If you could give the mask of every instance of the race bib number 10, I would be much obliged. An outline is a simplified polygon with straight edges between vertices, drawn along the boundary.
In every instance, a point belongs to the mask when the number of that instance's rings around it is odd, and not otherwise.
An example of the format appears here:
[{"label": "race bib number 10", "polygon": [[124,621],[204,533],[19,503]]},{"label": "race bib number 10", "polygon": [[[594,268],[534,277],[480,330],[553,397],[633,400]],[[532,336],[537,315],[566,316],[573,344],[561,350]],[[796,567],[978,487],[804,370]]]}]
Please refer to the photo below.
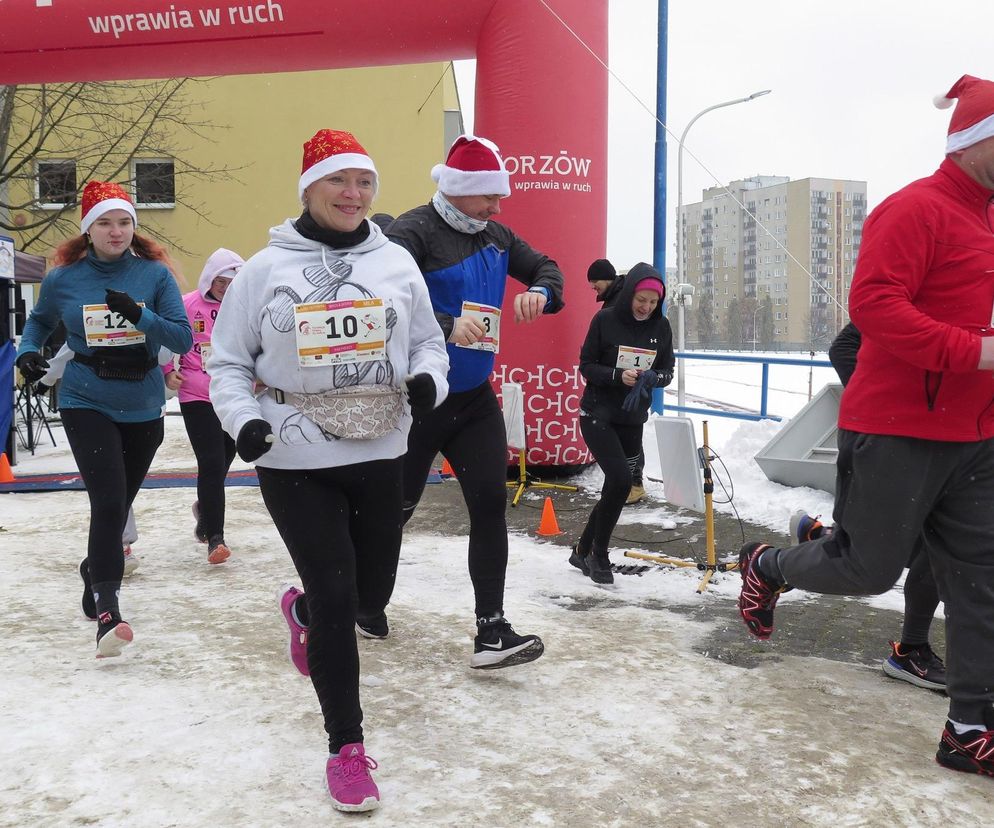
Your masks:
[{"label": "race bib number 10", "polygon": [[462,305],[461,315],[476,319],[486,329],[483,337],[474,344],[457,347],[487,351],[495,353],[499,353],[499,332],[501,309],[492,306],[464,301]]},{"label": "race bib number 10", "polygon": [[300,367],[321,367],[346,363],[385,359],[386,315],[382,300],[375,298],[363,300],[348,300],[324,303],[299,304],[294,306],[296,341]]},{"label": "race bib number 10", "polygon": [[650,369],[656,357],[656,351],[625,346],[619,346],[617,360],[615,368],[624,370],[633,369],[640,371]]},{"label": "race bib number 10", "polygon": [[[136,345],[145,343],[146,339],[145,334],[119,314],[110,311],[106,304],[90,304],[82,306],[83,325],[86,344],[92,348]],[[144,307],[144,302],[138,302],[139,307]]]}]

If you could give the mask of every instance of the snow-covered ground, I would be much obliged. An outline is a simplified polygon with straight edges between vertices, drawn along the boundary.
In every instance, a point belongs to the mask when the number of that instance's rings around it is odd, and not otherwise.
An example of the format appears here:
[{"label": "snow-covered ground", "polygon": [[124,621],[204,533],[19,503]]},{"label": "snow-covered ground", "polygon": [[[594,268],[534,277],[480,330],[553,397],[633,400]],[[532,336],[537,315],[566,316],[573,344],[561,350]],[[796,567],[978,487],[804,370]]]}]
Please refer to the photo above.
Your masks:
[{"label": "snow-covered ground", "polygon": [[[562,548],[523,534],[511,536],[506,613],[524,631],[542,634],[547,654],[535,664],[484,674],[469,669],[473,604],[465,566],[465,537],[412,532],[406,536],[388,640],[360,642],[367,750],[378,761],[382,808],[370,816],[339,815],[330,806],[322,780],[326,743],[313,690],[286,660],[286,630],[274,600],[275,587],[295,574],[255,488],[229,488],[228,539],[235,552],[228,564],[211,568],[192,538],[191,489],[143,489],[136,504],[143,566],[123,585],[122,608],[135,629],[135,642],[119,660],[93,659],[94,626],[79,613],[80,582],[74,568],[85,546],[88,511],[85,492],[0,495],[0,602],[7,622],[0,653],[0,826],[314,826],[369,819],[381,826],[489,826],[960,825],[989,823],[994,795],[991,781],[941,770],[932,759],[946,709],[943,697],[886,679],[879,670],[815,658],[764,658],[751,670],[701,655],[715,626],[734,623],[737,576],[720,574],[705,595],[696,594],[696,570],[656,571],[602,589],[563,565]],[[825,493],[770,484],[751,458],[780,426],[714,418],[709,420],[711,444],[730,472],[740,516],[781,531],[796,507],[831,515],[831,498]],[[704,362],[688,365],[688,393],[758,409],[759,366],[729,368]],[[806,369],[772,368],[769,411],[789,417],[807,401]],[[171,416],[153,471],[188,468],[193,464],[180,417]],[[15,474],[74,470],[64,436],[57,429],[58,447],[21,455]],[[703,604],[714,610],[707,623],[669,609]],[[648,474],[659,471],[654,448],[647,444]],[[895,594],[876,599],[884,607],[901,609]],[[815,374],[814,391],[833,376],[824,368]],[[587,471],[580,482],[597,485],[597,471]],[[790,592],[783,602],[816,599]]]}]

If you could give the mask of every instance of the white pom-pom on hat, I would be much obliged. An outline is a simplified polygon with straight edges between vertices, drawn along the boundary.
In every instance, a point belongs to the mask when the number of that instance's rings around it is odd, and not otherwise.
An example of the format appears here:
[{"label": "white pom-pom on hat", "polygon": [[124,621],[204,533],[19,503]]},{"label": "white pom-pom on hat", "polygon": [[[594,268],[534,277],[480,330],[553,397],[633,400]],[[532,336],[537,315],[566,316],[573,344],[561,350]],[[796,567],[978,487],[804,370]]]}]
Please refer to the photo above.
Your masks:
[{"label": "white pom-pom on hat", "polygon": [[954,99],[947,97],[944,95],[937,95],[933,97],[933,103],[936,108],[942,110],[947,109],[952,107],[954,103]]}]

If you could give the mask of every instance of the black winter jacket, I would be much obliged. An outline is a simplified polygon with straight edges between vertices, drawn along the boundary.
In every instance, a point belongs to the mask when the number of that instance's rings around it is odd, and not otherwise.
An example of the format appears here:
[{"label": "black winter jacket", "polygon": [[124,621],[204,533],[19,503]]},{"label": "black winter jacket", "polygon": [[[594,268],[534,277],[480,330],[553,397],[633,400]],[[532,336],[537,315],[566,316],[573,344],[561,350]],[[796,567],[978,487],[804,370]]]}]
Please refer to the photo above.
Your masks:
[{"label": "black winter jacket", "polygon": [[636,284],[646,278],[662,279],[657,271],[649,265],[641,263],[631,269],[613,305],[599,311],[593,318],[580,352],[580,371],[587,384],[581,399],[581,412],[620,424],[638,424],[647,421],[651,399],[644,399],[633,412],[624,411],[622,404],[631,388],[621,381],[623,370],[617,367],[619,345],[656,351],[650,367],[659,374],[656,387],[661,388],[671,383],[675,361],[670,324],[662,315],[662,302],[647,319],[640,322],[635,319],[631,309]]},{"label": "black winter jacket", "polygon": [[617,276],[607,288],[602,296],[598,297],[596,301],[603,303],[603,309],[611,308],[615,303],[625,283],[625,276]]}]

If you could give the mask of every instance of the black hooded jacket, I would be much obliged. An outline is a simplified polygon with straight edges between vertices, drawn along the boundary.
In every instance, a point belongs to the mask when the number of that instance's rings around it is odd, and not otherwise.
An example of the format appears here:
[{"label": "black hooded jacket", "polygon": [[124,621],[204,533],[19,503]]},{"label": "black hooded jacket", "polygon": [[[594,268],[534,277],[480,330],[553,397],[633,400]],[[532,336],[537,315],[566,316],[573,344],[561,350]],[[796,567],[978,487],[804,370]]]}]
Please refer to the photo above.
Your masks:
[{"label": "black hooded jacket", "polygon": [[603,308],[606,309],[612,307],[620,294],[625,282],[625,276],[617,276],[611,283],[605,291],[603,295],[599,296],[596,301],[603,303]]},{"label": "black hooded jacket", "polygon": [[662,315],[662,299],[648,319],[638,322],[631,311],[636,284],[647,278],[655,278],[662,286],[665,299],[665,285],[659,273],[648,264],[640,263],[630,270],[616,299],[612,305],[599,311],[593,318],[580,352],[580,371],[587,383],[581,401],[581,408],[586,414],[621,424],[637,424],[646,422],[651,399],[643,399],[633,412],[624,411],[622,404],[631,388],[622,382],[623,369],[617,367],[619,345],[656,351],[650,367],[660,375],[655,387],[665,387],[671,380],[675,362],[670,324]]}]

